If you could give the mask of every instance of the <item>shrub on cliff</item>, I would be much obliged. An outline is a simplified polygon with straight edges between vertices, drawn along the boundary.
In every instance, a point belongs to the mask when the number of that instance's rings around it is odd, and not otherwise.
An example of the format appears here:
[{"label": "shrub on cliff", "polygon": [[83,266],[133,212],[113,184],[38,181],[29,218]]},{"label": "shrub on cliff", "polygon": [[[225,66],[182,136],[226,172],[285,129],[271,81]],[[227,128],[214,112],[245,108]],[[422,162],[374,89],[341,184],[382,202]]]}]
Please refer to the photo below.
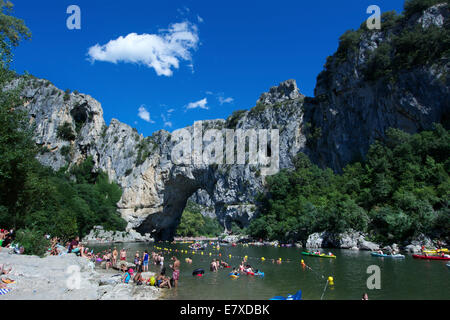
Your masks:
[{"label": "shrub on cliff", "polygon": [[60,125],[57,129],[57,137],[66,141],[71,141],[75,140],[76,136],[74,132],[70,123],[66,122],[64,124]]},{"label": "shrub on cliff", "polygon": [[404,16],[408,18],[417,13],[419,13],[434,5],[442,3],[446,3],[449,4],[449,0],[406,0],[404,6]]}]

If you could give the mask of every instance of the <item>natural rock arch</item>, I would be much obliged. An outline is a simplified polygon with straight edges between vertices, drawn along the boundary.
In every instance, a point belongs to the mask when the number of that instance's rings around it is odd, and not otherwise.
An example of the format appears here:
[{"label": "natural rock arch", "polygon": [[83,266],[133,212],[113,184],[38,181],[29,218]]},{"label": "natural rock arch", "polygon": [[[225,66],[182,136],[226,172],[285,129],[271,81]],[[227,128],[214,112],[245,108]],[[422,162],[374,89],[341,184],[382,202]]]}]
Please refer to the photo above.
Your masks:
[{"label": "natural rock arch", "polygon": [[173,240],[177,228],[181,220],[182,214],[190,197],[199,190],[202,189],[208,192],[209,196],[213,198],[214,189],[216,181],[215,171],[212,167],[206,166],[201,168],[196,168],[186,167],[178,168],[171,174],[169,179],[165,184],[163,195],[164,200],[163,205],[163,210],[148,216],[140,226],[136,230],[142,234],[149,233],[158,241]]}]

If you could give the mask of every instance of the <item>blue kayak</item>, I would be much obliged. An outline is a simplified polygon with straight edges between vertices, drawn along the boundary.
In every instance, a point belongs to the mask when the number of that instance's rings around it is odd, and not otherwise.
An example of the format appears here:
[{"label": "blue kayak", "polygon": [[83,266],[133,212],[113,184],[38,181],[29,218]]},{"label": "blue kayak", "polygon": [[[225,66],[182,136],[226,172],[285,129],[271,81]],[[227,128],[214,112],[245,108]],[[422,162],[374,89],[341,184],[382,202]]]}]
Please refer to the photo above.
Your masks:
[{"label": "blue kayak", "polygon": [[401,258],[399,259],[404,258],[405,258],[405,256],[400,254],[393,255],[381,254],[374,252],[372,252],[371,255],[376,257],[391,258],[398,258],[396,259]]},{"label": "blue kayak", "polygon": [[257,276],[264,277],[264,272],[258,272],[253,275]]},{"label": "blue kayak", "polygon": [[270,299],[271,300],[302,300],[302,291],[300,290],[294,295],[289,295],[286,297],[280,296],[276,296]]}]

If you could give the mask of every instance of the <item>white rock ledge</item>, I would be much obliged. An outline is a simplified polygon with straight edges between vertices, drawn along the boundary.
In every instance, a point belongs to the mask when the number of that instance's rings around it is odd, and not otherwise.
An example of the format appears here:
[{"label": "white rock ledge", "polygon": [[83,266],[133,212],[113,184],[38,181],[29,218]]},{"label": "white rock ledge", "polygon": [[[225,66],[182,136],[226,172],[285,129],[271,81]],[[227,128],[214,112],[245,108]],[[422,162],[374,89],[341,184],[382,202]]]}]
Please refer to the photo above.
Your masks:
[{"label": "white rock ledge", "polygon": [[[0,296],[0,300],[155,300],[161,298],[162,290],[156,287],[144,286],[137,286],[133,284],[121,284],[117,271],[108,272],[101,270],[95,270],[93,263],[84,258],[78,257],[74,254],[69,254],[61,256],[50,256],[43,258],[32,256],[9,254],[7,249],[3,249],[0,253],[0,264],[5,264],[12,267],[11,273],[0,277],[15,280],[15,284],[7,284],[8,288],[13,289],[8,293]],[[67,273],[70,266],[78,267],[80,278],[79,289],[69,290],[68,283],[73,273]]]}]

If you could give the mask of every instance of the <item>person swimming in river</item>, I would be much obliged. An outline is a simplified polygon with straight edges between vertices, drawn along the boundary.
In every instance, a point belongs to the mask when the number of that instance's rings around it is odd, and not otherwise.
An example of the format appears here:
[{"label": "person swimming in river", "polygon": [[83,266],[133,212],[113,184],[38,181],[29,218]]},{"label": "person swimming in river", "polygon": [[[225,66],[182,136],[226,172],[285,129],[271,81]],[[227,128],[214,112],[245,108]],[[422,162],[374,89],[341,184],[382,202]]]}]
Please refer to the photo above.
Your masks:
[{"label": "person swimming in river", "polygon": [[212,259],[214,260],[212,261],[210,267],[210,271],[215,272],[219,271],[218,270],[218,267],[216,261],[216,259]]},{"label": "person swimming in river", "polygon": [[233,268],[232,273],[231,274],[235,276],[239,276],[239,274],[237,270],[235,269],[237,268]]},{"label": "person swimming in river", "polygon": [[229,264],[224,261],[221,260],[220,262],[220,266],[223,268],[225,268],[229,267]]},{"label": "person swimming in river", "polygon": [[189,257],[185,259],[185,262],[189,264],[192,264],[192,260],[191,257]]},{"label": "person swimming in river", "polygon": [[254,272],[253,268],[249,265],[246,265],[245,270],[244,271],[248,273],[254,273]]}]

